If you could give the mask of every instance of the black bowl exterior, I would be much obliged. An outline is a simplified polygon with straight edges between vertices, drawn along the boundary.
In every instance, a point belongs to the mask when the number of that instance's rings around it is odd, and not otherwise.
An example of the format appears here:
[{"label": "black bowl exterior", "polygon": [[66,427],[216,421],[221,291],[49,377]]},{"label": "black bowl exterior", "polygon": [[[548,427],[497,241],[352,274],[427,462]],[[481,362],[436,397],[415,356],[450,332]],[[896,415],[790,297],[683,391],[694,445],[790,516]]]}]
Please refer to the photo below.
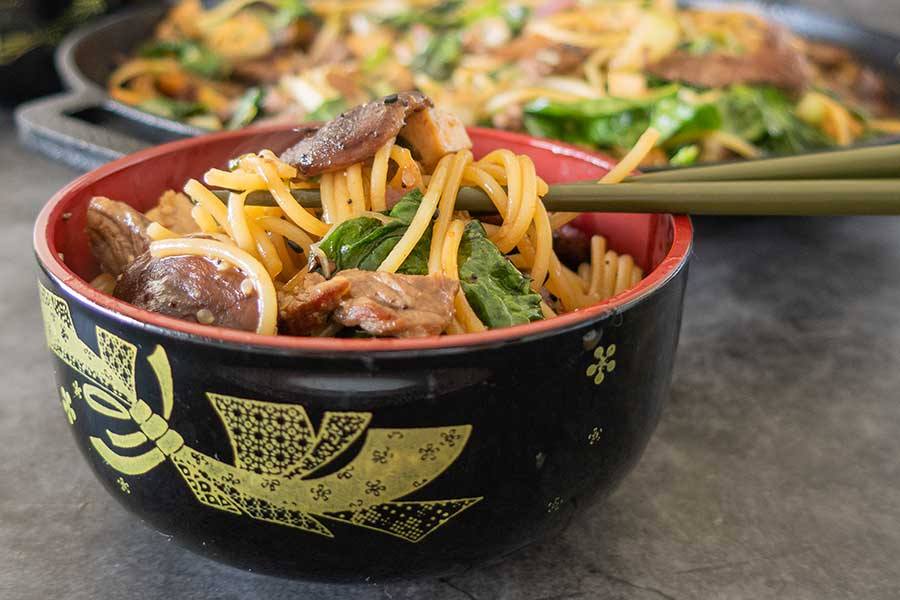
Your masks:
[{"label": "black bowl exterior", "polygon": [[214,559],[268,573],[310,579],[340,581],[399,578],[453,572],[508,553],[566,525],[593,495],[609,493],[637,462],[654,428],[668,392],[680,325],[687,263],[657,288],[625,306],[567,328],[486,345],[423,351],[332,353],[245,346],[191,336],[132,321],[90,304],[42,270],[39,290],[48,344],[54,355],[59,399],[79,447],[101,482],[122,504],[156,529]]}]

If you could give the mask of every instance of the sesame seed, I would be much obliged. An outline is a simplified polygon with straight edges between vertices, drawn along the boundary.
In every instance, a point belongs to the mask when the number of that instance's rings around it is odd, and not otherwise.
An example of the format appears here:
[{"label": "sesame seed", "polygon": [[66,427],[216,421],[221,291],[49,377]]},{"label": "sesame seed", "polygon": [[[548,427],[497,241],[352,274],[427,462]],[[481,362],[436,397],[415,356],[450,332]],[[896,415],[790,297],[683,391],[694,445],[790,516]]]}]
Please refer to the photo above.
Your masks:
[{"label": "sesame seed", "polygon": [[215,316],[208,308],[203,308],[198,310],[196,314],[197,321],[201,324],[208,325],[212,324],[215,320]]}]

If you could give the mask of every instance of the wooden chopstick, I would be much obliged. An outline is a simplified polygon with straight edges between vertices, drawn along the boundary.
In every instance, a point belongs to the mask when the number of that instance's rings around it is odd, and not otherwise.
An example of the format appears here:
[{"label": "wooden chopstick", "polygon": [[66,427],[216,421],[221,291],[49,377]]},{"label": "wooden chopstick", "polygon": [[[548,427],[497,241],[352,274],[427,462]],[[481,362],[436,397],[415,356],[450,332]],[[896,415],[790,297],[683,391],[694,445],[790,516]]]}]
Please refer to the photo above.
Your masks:
[{"label": "wooden chopstick", "polygon": [[787,157],[761,159],[716,165],[691,167],[647,173],[630,178],[626,181],[667,182],[733,181],[770,180],[845,179],[900,178],[900,143],[878,146],[821,152]]},{"label": "wooden chopstick", "polygon": [[[883,215],[900,214],[900,143],[803,155],[688,168],[642,174],[613,185],[600,185],[593,181],[553,184],[542,200],[549,211],[581,212],[631,212],[718,215]],[[480,213],[497,213],[490,200],[479,188],[460,188],[456,209]],[[308,208],[321,207],[319,192],[316,188],[291,191],[299,203]],[[249,193],[246,204],[271,206],[276,203],[267,191]],[[216,191],[217,196],[227,200],[228,191]]]},{"label": "wooden chopstick", "polygon": [[[549,211],[582,212],[630,212],[711,215],[900,215],[900,178],[894,179],[841,179],[823,180],[678,182],[666,183],[637,181],[610,185],[587,182],[553,184],[542,200]],[[460,189],[455,206],[459,210],[467,210],[474,213],[497,213],[488,196],[478,188],[466,187]],[[317,208],[321,205],[318,189],[292,190],[294,198],[306,208]],[[248,205],[274,206],[276,202],[267,191],[249,193],[246,201]],[[217,191],[219,198],[227,199],[227,192]]]}]

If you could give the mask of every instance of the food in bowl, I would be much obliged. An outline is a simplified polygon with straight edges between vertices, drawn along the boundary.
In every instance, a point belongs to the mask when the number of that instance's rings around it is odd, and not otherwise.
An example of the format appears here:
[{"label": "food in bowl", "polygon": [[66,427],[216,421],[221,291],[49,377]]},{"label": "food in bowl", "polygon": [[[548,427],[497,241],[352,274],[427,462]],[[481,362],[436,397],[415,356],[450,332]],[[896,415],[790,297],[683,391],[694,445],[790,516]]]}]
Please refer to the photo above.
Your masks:
[{"label": "food in bowl", "polygon": [[[598,303],[639,283],[644,274],[631,255],[614,252],[601,235],[583,236],[581,252],[568,247],[568,256],[580,254],[587,259],[568,268],[553,249],[554,232],[580,216],[576,213],[548,213],[540,198],[548,189],[529,157],[500,148],[475,161],[469,136],[459,119],[436,109],[429,98],[415,91],[391,95],[349,110],[320,127],[300,130],[300,140],[277,157],[270,149],[233,158],[229,170],[208,169],[202,182],[191,178],[184,186],[184,195],[169,189],[145,215],[125,203],[99,196],[92,199],[87,212],[87,227],[95,256],[104,271],[94,283],[122,300],[148,310],[205,324],[242,329],[268,335],[412,337],[475,332],[529,323]],[[491,199],[498,213],[488,223],[454,207],[461,186],[479,186]],[[291,189],[318,189],[322,198],[319,210],[303,207],[291,196]],[[246,206],[248,193],[265,189],[274,207]],[[206,185],[228,190],[224,203]],[[611,171],[611,177],[629,172],[624,166]]]},{"label": "food in bowl", "polygon": [[327,120],[353,105],[394,92],[419,89],[461,117],[466,125],[482,124],[573,143],[623,156],[649,125],[664,134],[644,165],[686,166],[697,162],[797,153],[850,144],[869,137],[900,132],[900,125],[882,76],[857,62],[847,50],[803,39],[748,12],[684,9],[670,0],[595,2],[428,1],[372,2],[228,1],[207,9],[199,0],[182,0],[159,24],[153,37],[113,73],[109,81],[109,95],[124,103],[208,129],[241,127],[253,122]]},{"label": "food in bowl", "polygon": [[[51,394],[83,457],[107,492],[148,526],[210,558],[253,571],[314,580],[360,582],[454,573],[504,556],[564,528],[578,512],[615,488],[636,464],[653,431],[670,388],[693,234],[688,217],[657,214],[585,214],[569,224],[584,236],[601,235],[645,269],[644,279],[616,296],[554,318],[463,335],[368,339],[274,335],[206,325],[140,309],[88,285],[101,269],[91,251],[86,219],[92,197],[120,198],[141,214],[157,206],[160,190],[179,187],[216,166],[224,170],[230,158],[265,147],[279,155],[298,141],[294,127],[281,126],[220,133],[179,141],[128,156],[82,176],[55,195],[39,215],[35,228],[41,307],[56,383]],[[507,132],[468,128],[476,160],[499,148],[530,157],[539,176],[549,183],[600,179],[614,166],[606,158],[574,147]]]}]

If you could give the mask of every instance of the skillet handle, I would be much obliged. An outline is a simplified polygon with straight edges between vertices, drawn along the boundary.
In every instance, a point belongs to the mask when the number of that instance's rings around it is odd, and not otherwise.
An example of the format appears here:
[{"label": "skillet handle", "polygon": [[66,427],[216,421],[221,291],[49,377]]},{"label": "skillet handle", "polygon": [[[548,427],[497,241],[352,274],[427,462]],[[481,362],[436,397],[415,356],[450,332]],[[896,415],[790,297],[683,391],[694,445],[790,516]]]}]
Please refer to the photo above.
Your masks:
[{"label": "skillet handle", "polygon": [[28,102],[21,105],[14,112],[20,139],[23,144],[52,158],[83,171],[91,170],[101,165],[150,146],[149,142],[128,134],[106,128],[74,115],[89,109],[103,107],[105,99],[101,93],[88,89],[82,89]]}]

